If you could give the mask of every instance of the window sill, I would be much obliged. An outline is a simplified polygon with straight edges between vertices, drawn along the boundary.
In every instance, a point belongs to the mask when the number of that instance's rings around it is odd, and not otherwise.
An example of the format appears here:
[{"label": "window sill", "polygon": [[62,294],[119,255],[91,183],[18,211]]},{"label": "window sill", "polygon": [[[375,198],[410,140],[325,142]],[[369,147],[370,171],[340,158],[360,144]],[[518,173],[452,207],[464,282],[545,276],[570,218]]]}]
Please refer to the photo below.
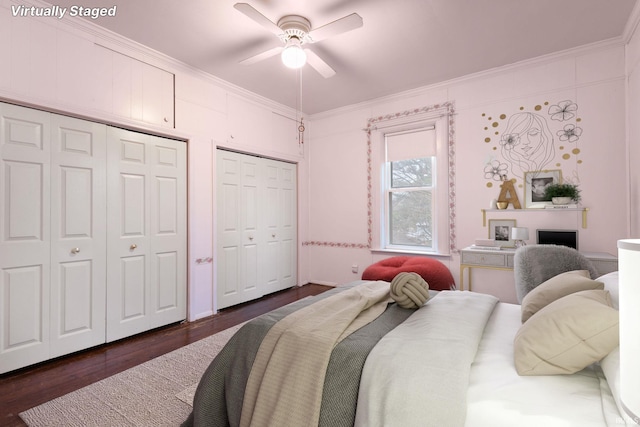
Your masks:
[{"label": "window sill", "polygon": [[418,255],[423,256],[444,257],[449,257],[452,255],[448,253],[444,253],[421,251],[415,251],[399,249],[390,249],[381,248],[377,249],[371,249],[371,254],[385,254],[408,255]]}]

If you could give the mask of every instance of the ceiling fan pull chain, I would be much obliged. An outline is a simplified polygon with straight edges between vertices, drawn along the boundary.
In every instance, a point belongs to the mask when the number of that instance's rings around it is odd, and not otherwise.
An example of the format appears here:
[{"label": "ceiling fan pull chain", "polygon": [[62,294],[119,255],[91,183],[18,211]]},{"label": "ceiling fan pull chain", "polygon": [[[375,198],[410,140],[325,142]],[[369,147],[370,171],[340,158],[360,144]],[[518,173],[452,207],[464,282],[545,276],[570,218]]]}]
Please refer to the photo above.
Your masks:
[{"label": "ceiling fan pull chain", "polygon": [[304,135],[305,127],[303,122],[302,111],[302,70],[300,70],[302,69],[298,70],[299,92],[299,110],[301,115],[299,125],[298,124],[299,140],[300,144],[304,144]]}]

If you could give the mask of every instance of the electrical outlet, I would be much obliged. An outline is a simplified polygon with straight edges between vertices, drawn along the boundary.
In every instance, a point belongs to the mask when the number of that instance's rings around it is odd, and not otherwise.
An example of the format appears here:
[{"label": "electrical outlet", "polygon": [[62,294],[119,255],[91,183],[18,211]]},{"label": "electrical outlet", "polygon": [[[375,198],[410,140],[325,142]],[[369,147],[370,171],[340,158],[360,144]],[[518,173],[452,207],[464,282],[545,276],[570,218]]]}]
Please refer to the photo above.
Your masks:
[{"label": "electrical outlet", "polygon": [[358,273],[358,270],[359,268],[357,264],[353,264],[352,267],[352,273]]}]

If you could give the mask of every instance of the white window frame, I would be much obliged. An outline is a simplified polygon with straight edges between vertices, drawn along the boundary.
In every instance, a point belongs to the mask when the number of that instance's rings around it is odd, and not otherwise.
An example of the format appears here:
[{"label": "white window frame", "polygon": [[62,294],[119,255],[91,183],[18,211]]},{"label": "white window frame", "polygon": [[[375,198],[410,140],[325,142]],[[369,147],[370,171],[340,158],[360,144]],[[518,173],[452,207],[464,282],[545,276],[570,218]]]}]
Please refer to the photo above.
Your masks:
[{"label": "white window frame", "polygon": [[[437,225],[436,221],[437,191],[438,186],[437,179],[437,157],[430,155],[432,170],[432,182],[430,186],[408,187],[396,188],[392,187],[392,162],[388,157],[390,143],[389,138],[400,135],[426,131],[432,131],[436,133],[435,126],[428,126],[424,128],[414,129],[397,133],[390,133],[388,132],[384,134],[385,148],[383,201],[384,205],[384,225],[381,229],[382,240],[386,249],[404,251],[417,251],[430,253],[436,251],[437,245]],[[432,223],[433,227],[432,232],[432,242],[431,246],[407,245],[394,244],[391,240],[392,235],[391,230],[392,226],[391,201],[392,194],[398,192],[411,192],[414,191],[428,191],[431,195],[431,201]]]},{"label": "white window frame", "polygon": [[[449,115],[447,111],[436,110],[418,116],[407,116],[391,120],[387,123],[380,123],[370,129],[371,157],[372,204],[371,217],[372,226],[371,249],[375,252],[387,252],[413,254],[423,254],[449,256],[455,243],[452,239],[451,209],[450,166],[450,142]],[[435,186],[433,202],[436,206],[433,210],[434,232],[432,248],[409,246],[389,245],[388,240],[389,215],[388,208],[386,186],[388,181],[385,148],[385,136],[389,134],[414,131],[431,127],[435,127],[436,135],[436,153],[434,182]]]}]

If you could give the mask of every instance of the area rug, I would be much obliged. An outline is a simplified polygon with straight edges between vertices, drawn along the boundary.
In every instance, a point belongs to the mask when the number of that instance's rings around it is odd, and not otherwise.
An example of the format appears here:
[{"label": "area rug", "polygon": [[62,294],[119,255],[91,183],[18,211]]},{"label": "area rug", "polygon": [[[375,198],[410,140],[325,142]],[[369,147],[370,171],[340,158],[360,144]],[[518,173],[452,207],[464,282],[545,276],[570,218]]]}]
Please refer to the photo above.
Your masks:
[{"label": "area rug", "polygon": [[125,371],[21,413],[20,416],[28,426],[133,426],[137,427],[178,426],[187,418],[191,411],[194,391],[200,378],[212,360],[241,325],[233,327]]}]

